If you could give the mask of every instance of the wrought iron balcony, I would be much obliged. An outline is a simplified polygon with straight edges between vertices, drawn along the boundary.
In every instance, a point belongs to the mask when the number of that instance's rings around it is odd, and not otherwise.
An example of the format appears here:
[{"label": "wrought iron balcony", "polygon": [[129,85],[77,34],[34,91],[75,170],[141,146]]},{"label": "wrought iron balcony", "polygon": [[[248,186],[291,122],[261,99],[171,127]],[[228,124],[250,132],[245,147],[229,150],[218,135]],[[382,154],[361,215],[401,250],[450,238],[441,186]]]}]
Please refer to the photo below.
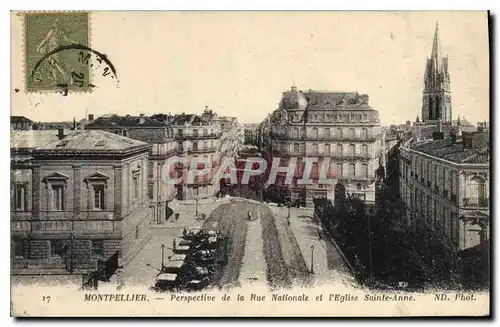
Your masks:
[{"label": "wrought iron balcony", "polygon": [[220,138],[222,135],[222,133],[209,133],[205,134],[202,133],[198,134],[176,134],[175,137],[176,140],[188,140],[207,139],[213,139]]},{"label": "wrought iron balcony", "polygon": [[466,207],[485,207],[485,208],[489,206],[489,198],[482,198],[476,199],[464,198],[463,201],[463,206]]}]

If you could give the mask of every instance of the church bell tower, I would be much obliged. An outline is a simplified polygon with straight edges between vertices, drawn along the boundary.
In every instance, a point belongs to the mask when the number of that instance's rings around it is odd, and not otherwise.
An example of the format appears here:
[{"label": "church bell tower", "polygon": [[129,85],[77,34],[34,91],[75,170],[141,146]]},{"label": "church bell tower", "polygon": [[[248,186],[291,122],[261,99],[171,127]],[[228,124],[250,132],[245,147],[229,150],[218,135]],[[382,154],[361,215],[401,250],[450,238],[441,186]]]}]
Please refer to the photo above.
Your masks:
[{"label": "church bell tower", "polygon": [[424,77],[423,103],[422,106],[422,121],[428,125],[437,124],[439,119],[444,124],[452,124],[452,119],[451,97],[450,80],[450,76],[448,70],[448,57],[443,57],[441,49],[441,43],[439,35],[439,23],[436,24],[431,55],[427,60]]}]

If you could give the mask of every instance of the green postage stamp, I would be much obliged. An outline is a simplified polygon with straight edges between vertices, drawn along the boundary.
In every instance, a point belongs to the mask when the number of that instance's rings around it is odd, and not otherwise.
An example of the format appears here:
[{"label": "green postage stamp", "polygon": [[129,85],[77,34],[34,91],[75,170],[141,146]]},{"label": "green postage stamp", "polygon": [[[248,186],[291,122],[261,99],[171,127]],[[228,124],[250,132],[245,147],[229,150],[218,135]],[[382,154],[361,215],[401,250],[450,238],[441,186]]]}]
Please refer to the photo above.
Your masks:
[{"label": "green postage stamp", "polygon": [[39,13],[24,13],[25,51],[25,68],[26,88],[28,92],[69,90],[74,91],[88,91],[91,87],[90,64],[81,53],[81,49],[89,48],[89,12],[41,12]]}]

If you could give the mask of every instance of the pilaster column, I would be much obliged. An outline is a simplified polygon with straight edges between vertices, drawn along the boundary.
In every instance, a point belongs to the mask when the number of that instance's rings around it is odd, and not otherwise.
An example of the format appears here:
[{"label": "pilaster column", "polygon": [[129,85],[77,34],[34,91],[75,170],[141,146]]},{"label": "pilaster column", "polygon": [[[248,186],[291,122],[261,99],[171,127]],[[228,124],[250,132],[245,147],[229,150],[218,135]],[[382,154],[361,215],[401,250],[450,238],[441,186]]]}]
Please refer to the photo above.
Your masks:
[{"label": "pilaster column", "polygon": [[120,220],[122,215],[122,167],[118,165],[114,167],[114,219],[116,220]]},{"label": "pilaster column", "polygon": [[81,165],[73,165],[74,185],[73,203],[74,219],[79,219],[80,214],[81,210],[81,185],[82,181],[81,176]]},{"label": "pilaster column", "polygon": [[33,167],[32,176],[32,188],[33,192],[32,211],[33,219],[39,219],[40,217],[40,193],[41,183],[40,172],[40,168],[39,166],[35,166]]}]

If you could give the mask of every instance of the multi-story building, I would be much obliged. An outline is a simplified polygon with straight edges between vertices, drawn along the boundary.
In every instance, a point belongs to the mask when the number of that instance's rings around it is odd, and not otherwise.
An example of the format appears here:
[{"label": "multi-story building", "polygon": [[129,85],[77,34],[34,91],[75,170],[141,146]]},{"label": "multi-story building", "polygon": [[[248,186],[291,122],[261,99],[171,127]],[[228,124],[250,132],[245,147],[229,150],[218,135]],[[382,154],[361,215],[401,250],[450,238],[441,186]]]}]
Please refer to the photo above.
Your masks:
[{"label": "multi-story building", "polygon": [[258,145],[258,135],[259,125],[261,124],[243,124],[244,136],[244,144],[254,145]]},{"label": "multi-story building", "polygon": [[97,269],[97,261],[118,256],[120,264],[126,264],[140,249],[149,238],[148,228],[149,216],[147,197],[147,157],[151,146],[146,143],[103,131],[81,130],[71,132],[66,136],[60,134],[35,136],[30,134],[16,136],[11,146],[11,177],[12,199],[11,214],[12,274],[39,274],[42,268],[46,274],[83,273]]},{"label": "multi-story building", "polygon": [[399,149],[400,179],[400,196],[406,207],[404,221],[408,227],[423,235],[432,235],[431,239],[421,241],[433,243],[431,247],[436,250],[426,256],[434,264],[444,264],[443,272],[453,271],[466,260],[458,260],[464,252],[471,253],[469,249],[480,249],[482,253],[489,239],[489,218],[490,146],[488,129],[479,129],[474,132],[464,132],[477,129],[459,116],[456,121],[451,122],[451,109],[450,78],[448,72],[448,60],[440,55],[438,29],[436,25],[432,53],[427,65],[424,79],[422,123],[417,120],[409,137]]},{"label": "multi-story building", "polygon": [[[182,179],[182,183],[178,183],[174,186],[177,188],[177,196],[178,200],[194,199],[213,196],[219,191],[220,187],[219,183],[212,184],[212,180],[218,169],[220,164],[220,143],[221,133],[220,126],[216,114],[206,108],[202,115],[190,114],[181,114],[174,117],[171,124],[176,142],[177,155],[184,161],[175,164],[176,177]],[[199,169],[204,169],[205,165],[201,163],[201,160],[211,164],[211,171],[207,174],[195,176],[191,181],[189,177],[189,172],[192,162],[200,163],[193,166]]]},{"label": "multi-story building", "polygon": [[489,239],[489,225],[490,215],[489,211],[490,155],[489,133],[484,132],[458,134],[452,134],[450,138],[441,138],[438,134],[436,139],[426,142],[422,142],[412,146],[408,142],[400,148],[400,195],[406,206],[406,215],[405,220],[408,226],[418,231],[424,229],[430,230],[452,255],[446,256],[454,260],[459,252],[482,245]]},{"label": "multi-story building", "polygon": [[[291,186],[285,185],[285,177],[282,173],[276,181],[279,188],[289,189],[292,200],[298,200],[312,206],[314,197],[325,197],[334,200],[335,193],[333,185],[318,183],[321,165],[329,161],[329,177],[344,186],[347,194],[364,199],[368,203],[374,203],[376,172],[380,165],[385,166],[385,137],[380,125],[378,112],[368,104],[369,98],[367,94],[314,91],[299,91],[294,85],[290,91],[284,91],[279,107],[270,118],[270,143],[268,147],[272,157],[280,157],[287,158],[282,165],[287,165],[286,161],[292,157],[297,157],[298,163]],[[301,178],[304,171],[304,162],[307,157],[319,157],[319,162],[313,164],[311,175],[314,185],[301,185],[296,181]]]},{"label": "multi-story building", "polygon": [[114,115],[106,117],[100,117],[94,120],[93,115],[89,115],[89,122],[84,128],[88,130],[102,130],[151,144],[152,146],[150,150],[147,171],[148,184],[147,193],[147,197],[149,201],[149,209],[151,212],[151,223],[155,224],[164,223],[169,216],[170,212],[168,208],[169,202],[175,198],[177,191],[173,184],[169,184],[164,181],[167,165],[167,160],[176,155],[177,151],[172,129],[168,123],[158,121],[142,114],[138,116],[120,116]]},{"label": "multi-story building", "polygon": [[220,155],[222,158],[227,157],[232,157],[236,155],[240,147],[243,143],[243,138],[244,138],[242,126],[238,122],[236,117],[220,117],[219,122],[221,131],[220,146]]}]

